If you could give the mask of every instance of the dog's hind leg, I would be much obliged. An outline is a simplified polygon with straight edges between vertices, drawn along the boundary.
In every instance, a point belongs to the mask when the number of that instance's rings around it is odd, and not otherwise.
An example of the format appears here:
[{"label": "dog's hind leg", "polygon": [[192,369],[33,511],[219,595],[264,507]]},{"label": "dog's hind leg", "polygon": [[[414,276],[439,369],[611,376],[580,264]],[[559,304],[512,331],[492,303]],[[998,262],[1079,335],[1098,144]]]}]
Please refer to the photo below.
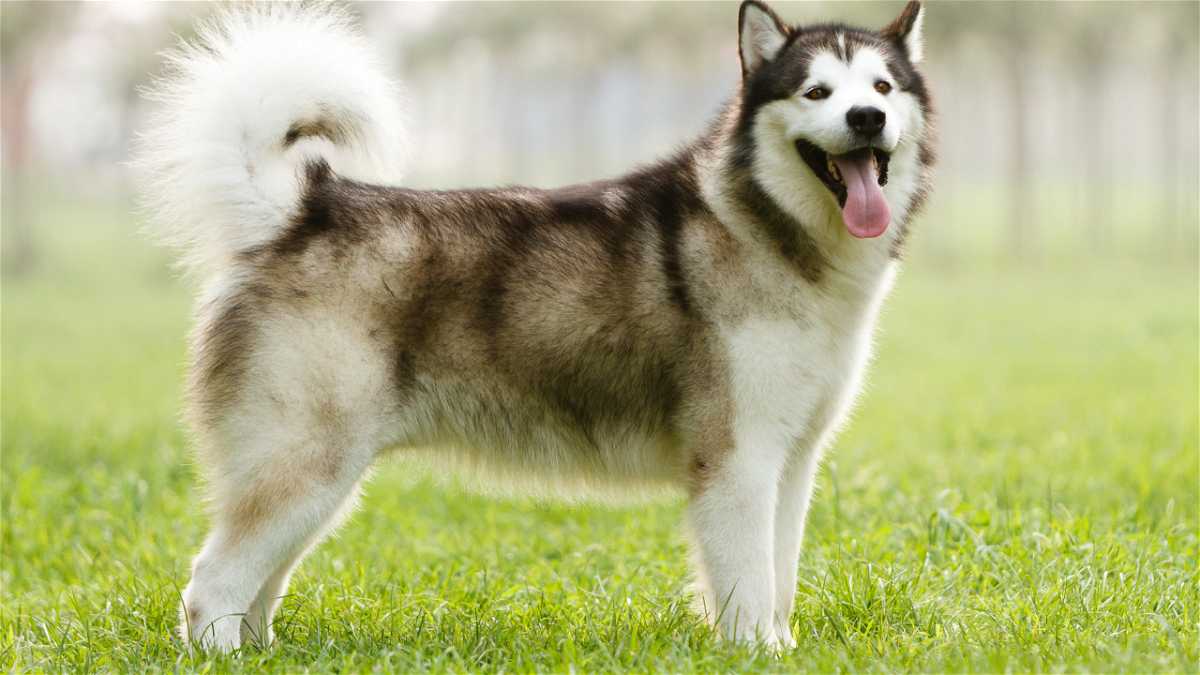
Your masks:
[{"label": "dog's hind leg", "polygon": [[192,579],[183,592],[181,632],[185,640],[197,645],[228,651],[240,646],[244,635],[257,643],[268,643],[270,617],[295,562],[348,507],[355,489],[373,458],[376,444],[360,431],[338,439],[320,431],[323,427],[312,423],[313,415],[304,415],[299,419],[278,419],[248,432],[210,477],[213,499],[213,526],[199,554],[194,558]]},{"label": "dog's hind leg", "polygon": [[318,543],[325,533],[334,529],[350,511],[355,501],[357,489],[352,489],[339,510],[326,524],[323,528],[319,528],[293,555],[286,556],[267,580],[263,584],[251,605],[241,625],[241,636],[242,644],[252,644],[264,648],[273,642],[274,636],[272,625],[274,615],[282,601],[292,574],[300,560]]},{"label": "dog's hind leg", "polygon": [[285,559],[262,585],[251,604],[240,626],[240,638],[242,644],[252,644],[259,647],[266,647],[274,641],[273,618],[281,603],[292,573],[300,559],[304,557],[308,547],[302,547],[302,551],[297,555],[288,555]]}]

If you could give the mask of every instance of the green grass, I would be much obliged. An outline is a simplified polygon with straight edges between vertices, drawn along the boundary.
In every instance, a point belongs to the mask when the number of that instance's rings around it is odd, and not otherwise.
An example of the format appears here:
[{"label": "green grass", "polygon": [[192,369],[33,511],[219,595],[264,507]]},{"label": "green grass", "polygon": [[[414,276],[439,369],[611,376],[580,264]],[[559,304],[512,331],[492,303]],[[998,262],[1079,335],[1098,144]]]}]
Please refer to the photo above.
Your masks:
[{"label": "green grass", "polygon": [[1196,671],[1200,608],[1198,283],[1195,263],[1068,262],[1035,268],[946,266],[915,256],[887,307],[870,384],[854,422],[833,448],[809,525],[793,624],[801,648],[780,658],[714,640],[689,614],[680,500],[615,510],[490,501],[410,481],[396,465],[381,465],[355,518],[302,564],[278,618],[276,648],[210,659],[183,651],[174,633],[178,593],[206,524],[178,416],[189,293],[165,273],[165,257],[135,233],[119,208],[62,203],[37,211],[40,259],[30,276],[3,279],[0,493],[0,668],[12,671],[707,671]]}]

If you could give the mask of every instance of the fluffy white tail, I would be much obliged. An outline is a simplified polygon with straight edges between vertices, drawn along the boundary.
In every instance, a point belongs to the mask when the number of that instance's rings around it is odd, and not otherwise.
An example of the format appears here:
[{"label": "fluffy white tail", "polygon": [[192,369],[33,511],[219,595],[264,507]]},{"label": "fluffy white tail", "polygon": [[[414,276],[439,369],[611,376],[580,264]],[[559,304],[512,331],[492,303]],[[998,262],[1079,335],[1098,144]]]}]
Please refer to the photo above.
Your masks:
[{"label": "fluffy white tail", "polygon": [[268,3],[220,11],[216,18],[198,29],[198,39],[167,54],[167,71],[147,95],[161,104],[142,142],[135,168],[140,173],[145,205],[152,211],[151,232],[163,243],[178,250],[183,264],[202,273],[222,267],[237,253],[271,240],[295,213],[305,180],[305,165],[323,159],[340,176],[378,184],[396,184],[408,149],[397,86],[387,75],[381,59],[355,27],[347,11],[327,4]]}]

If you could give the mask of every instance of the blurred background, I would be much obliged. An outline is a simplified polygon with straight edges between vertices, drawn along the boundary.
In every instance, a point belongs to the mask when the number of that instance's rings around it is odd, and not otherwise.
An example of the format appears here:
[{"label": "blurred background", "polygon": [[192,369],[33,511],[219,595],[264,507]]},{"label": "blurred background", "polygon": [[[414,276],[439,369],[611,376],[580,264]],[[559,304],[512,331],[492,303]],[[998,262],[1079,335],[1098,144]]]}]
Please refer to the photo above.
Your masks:
[{"label": "blurred background", "polygon": [[[1197,51],[1200,5],[1195,2],[934,2],[927,7],[927,71],[940,112],[941,160],[936,195],[918,228],[912,251],[927,264],[952,266],[986,261],[1040,265],[1067,258],[1120,256],[1150,262],[1197,259],[1200,168]],[[388,54],[405,87],[417,150],[407,183],[415,188],[525,183],[550,186],[605,177],[659,157],[700,133],[737,81],[736,2],[408,2],[354,4],[369,34]],[[71,201],[130,214],[132,187],[124,164],[147,109],[138,92],[160,68],[160,53],[214,8],[206,4],[142,2],[4,2],[2,10],[2,271],[6,278],[26,274],[41,262],[43,230],[55,226],[46,209]],[[880,28],[901,11],[902,2],[813,2],[775,2],[781,16],[793,23],[839,19]],[[136,232],[132,214],[119,225]]]}]

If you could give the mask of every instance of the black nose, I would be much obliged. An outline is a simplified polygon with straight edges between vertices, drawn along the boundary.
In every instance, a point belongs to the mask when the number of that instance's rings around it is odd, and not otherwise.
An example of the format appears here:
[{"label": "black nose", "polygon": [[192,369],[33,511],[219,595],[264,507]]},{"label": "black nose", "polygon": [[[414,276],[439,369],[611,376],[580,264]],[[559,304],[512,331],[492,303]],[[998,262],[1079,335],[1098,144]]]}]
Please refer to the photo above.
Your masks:
[{"label": "black nose", "polygon": [[860,134],[870,137],[879,134],[886,122],[886,114],[881,110],[872,106],[855,106],[848,111],[846,117],[849,127]]}]

